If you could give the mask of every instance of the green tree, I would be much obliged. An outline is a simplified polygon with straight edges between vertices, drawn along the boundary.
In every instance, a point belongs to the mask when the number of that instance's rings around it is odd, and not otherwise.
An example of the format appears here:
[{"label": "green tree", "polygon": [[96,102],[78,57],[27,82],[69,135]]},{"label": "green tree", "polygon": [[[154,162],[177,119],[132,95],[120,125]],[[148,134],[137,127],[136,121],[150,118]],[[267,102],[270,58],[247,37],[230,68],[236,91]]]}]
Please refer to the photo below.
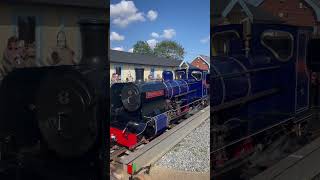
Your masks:
[{"label": "green tree", "polygon": [[143,41],[138,41],[135,45],[134,43],[133,49],[133,53],[146,54],[153,54],[153,52],[151,48],[148,44],[147,42]]},{"label": "green tree", "polygon": [[174,41],[172,41],[166,40],[168,41],[164,41],[157,43],[157,44],[154,49],[154,54],[159,57],[172,58],[172,59],[181,60],[184,58],[185,52],[183,47],[178,43]]}]

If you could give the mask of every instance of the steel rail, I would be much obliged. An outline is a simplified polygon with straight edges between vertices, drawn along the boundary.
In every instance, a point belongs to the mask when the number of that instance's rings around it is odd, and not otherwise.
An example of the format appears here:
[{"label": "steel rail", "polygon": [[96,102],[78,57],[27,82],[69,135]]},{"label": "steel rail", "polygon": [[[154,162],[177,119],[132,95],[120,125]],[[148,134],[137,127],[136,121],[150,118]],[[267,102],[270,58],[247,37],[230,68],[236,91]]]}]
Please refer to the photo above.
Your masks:
[{"label": "steel rail", "polygon": [[120,162],[123,166],[124,170],[126,170],[127,165],[134,163],[138,170],[135,172],[138,172],[146,167],[150,167],[159,159],[172,148],[177,144],[182,141],[185,137],[206,120],[210,118],[210,106],[208,106],[187,119],[183,121],[168,131],[162,134],[141,148],[137,150],[125,157],[120,160]]}]

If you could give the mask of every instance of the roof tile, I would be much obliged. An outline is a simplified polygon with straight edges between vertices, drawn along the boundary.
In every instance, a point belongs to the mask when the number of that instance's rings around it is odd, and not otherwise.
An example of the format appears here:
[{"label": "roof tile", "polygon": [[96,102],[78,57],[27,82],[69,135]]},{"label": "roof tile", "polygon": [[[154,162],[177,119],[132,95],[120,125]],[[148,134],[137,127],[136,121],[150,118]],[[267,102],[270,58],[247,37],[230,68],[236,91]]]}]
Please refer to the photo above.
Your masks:
[{"label": "roof tile", "polygon": [[165,58],[154,56],[142,54],[132,53],[122,51],[110,50],[110,62],[115,63],[122,63],[135,64],[146,65],[159,66],[174,67],[178,67],[181,63],[182,62],[181,60],[177,60]]},{"label": "roof tile", "polygon": [[110,6],[108,5],[106,0],[3,0],[3,2],[12,3],[19,3],[38,4],[42,4],[53,5],[72,6],[82,7],[97,8],[107,8]]}]

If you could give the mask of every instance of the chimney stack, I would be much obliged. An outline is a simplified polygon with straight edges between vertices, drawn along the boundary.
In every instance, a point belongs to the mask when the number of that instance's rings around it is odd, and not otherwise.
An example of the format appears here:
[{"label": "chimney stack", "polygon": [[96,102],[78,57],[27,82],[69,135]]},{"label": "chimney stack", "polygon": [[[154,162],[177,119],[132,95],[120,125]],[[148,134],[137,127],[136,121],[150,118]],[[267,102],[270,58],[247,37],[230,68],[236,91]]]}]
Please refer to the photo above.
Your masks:
[{"label": "chimney stack", "polygon": [[107,20],[91,19],[83,19],[79,21],[81,35],[82,43],[82,58],[80,62],[81,65],[85,65],[94,66],[101,68],[109,67],[108,66],[107,60],[108,42],[109,40],[107,36],[108,33]]},{"label": "chimney stack", "polygon": [[137,68],[135,69],[136,81],[137,83],[141,83],[144,82],[144,68]]}]

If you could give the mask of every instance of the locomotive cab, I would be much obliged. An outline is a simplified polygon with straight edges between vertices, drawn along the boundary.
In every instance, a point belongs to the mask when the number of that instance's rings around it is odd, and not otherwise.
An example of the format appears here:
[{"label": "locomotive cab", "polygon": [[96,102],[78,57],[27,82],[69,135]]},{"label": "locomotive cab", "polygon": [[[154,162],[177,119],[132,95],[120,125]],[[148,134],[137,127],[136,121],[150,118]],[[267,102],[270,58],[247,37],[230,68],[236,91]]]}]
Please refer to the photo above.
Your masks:
[{"label": "locomotive cab", "polygon": [[[300,109],[308,107],[308,102],[304,100],[308,93],[309,81],[309,72],[306,66],[306,47],[310,34],[310,29],[286,25],[257,23],[249,25],[245,24],[235,24],[219,26],[215,27],[213,34],[213,60],[211,63],[211,71],[213,75],[210,80],[215,84],[216,91],[212,98],[212,106],[217,109],[222,108],[222,104],[229,102],[228,107],[232,106],[236,106],[245,102],[254,100],[253,96],[260,97],[261,94],[271,94],[283,92],[291,92],[279,97],[277,101],[284,97],[283,101],[293,100],[288,96],[301,98]],[[291,106],[282,106],[281,102],[279,108],[289,114],[298,111],[298,107],[294,104],[297,102],[290,101]],[[292,90],[288,90],[283,84],[287,83],[294,85],[302,84],[297,88],[302,88],[305,95],[298,94]],[[296,78],[288,73],[282,72],[297,72],[298,77]],[[268,77],[269,81],[262,83],[263,79]],[[241,102],[237,100],[241,97]],[[237,89],[234,87],[243,87]]]},{"label": "locomotive cab", "polygon": [[184,78],[184,80],[188,78],[187,70],[185,69],[179,69],[181,70],[176,70],[175,73],[175,79],[178,80],[183,80]]},{"label": "locomotive cab", "polygon": [[[243,149],[243,147],[252,147],[258,143],[264,144],[269,139],[268,133],[279,132],[279,126],[298,122],[302,124],[309,118],[310,108],[309,98],[310,96],[310,70],[307,66],[307,54],[309,54],[309,64],[313,64],[316,69],[318,57],[307,51],[307,45],[309,41],[312,29],[304,27],[300,27],[282,24],[254,23],[246,22],[242,24],[231,24],[218,26],[214,27],[212,37],[213,58],[210,63],[210,68],[211,76],[210,80],[211,88],[210,98],[212,119],[211,120],[214,128],[213,135],[215,150],[213,150],[214,156],[214,167],[222,161],[226,159],[236,159],[240,157],[239,149]],[[249,153],[253,150],[250,148],[245,150]],[[313,47],[317,44],[314,40]],[[314,48],[312,52],[316,52]]]}]

